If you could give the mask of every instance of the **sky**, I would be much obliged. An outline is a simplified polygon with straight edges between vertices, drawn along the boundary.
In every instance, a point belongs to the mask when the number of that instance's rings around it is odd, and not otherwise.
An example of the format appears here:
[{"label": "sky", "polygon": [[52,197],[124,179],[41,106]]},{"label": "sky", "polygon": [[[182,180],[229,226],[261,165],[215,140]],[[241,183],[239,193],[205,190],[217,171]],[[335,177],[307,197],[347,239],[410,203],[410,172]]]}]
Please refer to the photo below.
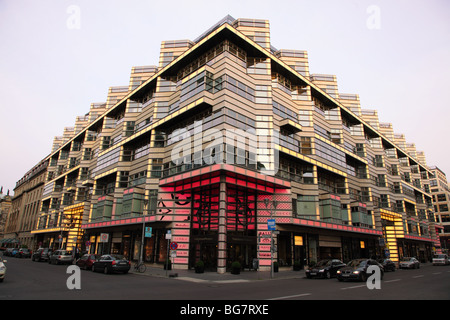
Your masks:
[{"label": "sky", "polygon": [[16,183],[29,170],[51,152],[54,137],[63,135],[64,127],[73,127],[76,117],[86,114],[92,102],[105,102],[109,87],[128,85],[132,66],[158,65],[161,41],[186,39],[193,40],[228,14],[235,18],[265,19],[270,21],[272,45],[279,49],[307,50],[309,58],[310,73],[337,75],[339,93],[359,93],[362,109],[377,109],[380,122],[393,123],[394,133],[404,133],[407,142],[416,144],[416,150],[425,152],[427,165],[438,167],[450,176],[450,109],[448,98],[450,76],[450,1],[446,0],[315,0],[229,0],[225,1],[175,0],[170,1],[114,0],[79,1],[74,0],[0,0],[0,186],[12,195]]}]

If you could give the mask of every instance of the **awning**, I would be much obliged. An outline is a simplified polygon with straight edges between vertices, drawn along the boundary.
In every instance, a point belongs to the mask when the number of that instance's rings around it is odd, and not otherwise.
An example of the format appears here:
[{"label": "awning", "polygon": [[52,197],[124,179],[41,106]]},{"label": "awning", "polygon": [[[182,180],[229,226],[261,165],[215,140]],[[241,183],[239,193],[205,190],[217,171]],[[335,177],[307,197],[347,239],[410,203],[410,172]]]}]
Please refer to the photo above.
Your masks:
[{"label": "awning", "polygon": [[14,238],[5,238],[7,239],[2,239],[1,238],[0,243],[4,244],[11,243],[19,243],[19,241]]}]

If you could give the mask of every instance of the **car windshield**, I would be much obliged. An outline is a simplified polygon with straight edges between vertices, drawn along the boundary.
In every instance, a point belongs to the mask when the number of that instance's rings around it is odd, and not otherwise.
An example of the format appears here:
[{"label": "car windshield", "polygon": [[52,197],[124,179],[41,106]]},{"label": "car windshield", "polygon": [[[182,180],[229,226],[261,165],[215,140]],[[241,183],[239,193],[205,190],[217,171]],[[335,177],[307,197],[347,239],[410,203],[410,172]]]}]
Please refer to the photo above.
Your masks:
[{"label": "car windshield", "polygon": [[444,259],[445,257],[445,255],[435,255],[434,258],[439,259]]},{"label": "car windshield", "polygon": [[403,257],[401,261],[408,262],[412,260],[412,258],[410,257],[404,257],[404,259]]},{"label": "car windshield", "polygon": [[72,255],[72,251],[68,251],[64,250],[60,252],[62,253],[60,254],[65,255]]},{"label": "car windshield", "polygon": [[364,267],[366,264],[366,260],[363,260],[359,259],[357,260],[353,260],[348,263],[347,266],[354,267]]},{"label": "car windshield", "polygon": [[110,256],[115,260],[125,260],[124,256],[122,255],[117,255],[115,254]]},{"label": "car windshield", "polygon": [[316,267],[320,267],[328,265],[331,261],[332,260],[322,260],[318,262],[316,266]]}]

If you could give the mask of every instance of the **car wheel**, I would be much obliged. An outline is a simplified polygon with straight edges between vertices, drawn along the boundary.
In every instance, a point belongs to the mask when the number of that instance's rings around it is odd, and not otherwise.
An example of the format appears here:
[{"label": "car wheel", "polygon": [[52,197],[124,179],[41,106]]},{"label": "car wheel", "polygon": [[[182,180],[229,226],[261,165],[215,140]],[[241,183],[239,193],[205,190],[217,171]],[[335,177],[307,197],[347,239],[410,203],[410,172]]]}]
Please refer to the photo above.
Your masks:
[{"label": "car wheel", "polygon": [[327,271],[325,274],[326,279],[330,279],[331,278],[331,274],[330,271]]},{"label": "car wheel", "polygon": [[104,274],[108,274],[109,272],[108,268],[106,265],[104,269]]},{"label": "car wheel", "polygon": [[92,266],[91,271],[94,272],[95,272],[95,270],[94,266]]}]

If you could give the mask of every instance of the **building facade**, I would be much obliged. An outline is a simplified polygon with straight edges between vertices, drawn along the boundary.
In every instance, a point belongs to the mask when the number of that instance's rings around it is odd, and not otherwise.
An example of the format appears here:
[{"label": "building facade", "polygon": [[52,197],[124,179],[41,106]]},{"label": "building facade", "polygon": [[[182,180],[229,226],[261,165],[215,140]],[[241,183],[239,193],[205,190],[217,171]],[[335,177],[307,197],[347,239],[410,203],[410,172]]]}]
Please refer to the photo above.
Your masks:
[{"label": "building facade", "polygon": [[433,174],[430,178],[430,187],[433,200],[435,215],[436,213],[436,220],[439,224],[441,226],[438,230],[441,243],[441,247],[444,252],[448,253],[448,249],[450,248],[450,214],[449,210],[450,204],[450,191],[446,177],[446,174],[442,170],[435,166],[430,168]]},{"label": "building facade", "polygon": [[11,241],[7,238],[5,240],[5,230],[6,226],[9,216],[10,213],[12,200],[8,190],[7,194],[3,194],[3,187],[1,187],[0,190],[0,244],[3,248],[6,244]]},{"label": "building facade", "polygon": [[[395,134],[390,124],[379,124],[377,111],[361,109],[358,95],[338,93],[336,76],[310,74],[307,51],[277,49],[271,44],[269,22],[265,20],[237,19],[227,16],[195,40],[162,41],[158,66],[133,67],[128,86],[110,88],[105,103],[92,104],[89,114],[77,118],[75,127],[67,129],[65,137],[55,139],[42,198],[41,215],[34,234],[46,245],[81,249],[99,253],[110,252],[123,254],[131,259],[140,259],[142,242],[144,262],[164,263],[169,255],[175,269],[192,268],[198,260],[203,260],[207,268],[222,273],[229,269],[233,261],[240,261],[245,268],[252,268],[254,259],[258,259],[260,268],[268,269],[275,260],[282,266],[289,266],[298,261],[303,264],[329,257],[339,258],[345,261],[359,257],[389,257],[395,261],[404,256],[416,256],[424,260],[430,260],[437,244],[432,198],[429,188],[430,171],[412,145],[407,143],[403,135]],[[276,231],[270,230],[274,221]]]},{"label": "building facade", "polygon": [[37,220],[41,213],[41,198],[44,185],[47,179],[47,171],[48,161],[44,159],[40,161],[17,182],[14,191],[14,195],[11,200],[11,208],[5,229],[5,238],[11,239],[15,246],[21,246],[33,249],[37,245],[34,241],[34,236],[31,231],[35,229]]}]

